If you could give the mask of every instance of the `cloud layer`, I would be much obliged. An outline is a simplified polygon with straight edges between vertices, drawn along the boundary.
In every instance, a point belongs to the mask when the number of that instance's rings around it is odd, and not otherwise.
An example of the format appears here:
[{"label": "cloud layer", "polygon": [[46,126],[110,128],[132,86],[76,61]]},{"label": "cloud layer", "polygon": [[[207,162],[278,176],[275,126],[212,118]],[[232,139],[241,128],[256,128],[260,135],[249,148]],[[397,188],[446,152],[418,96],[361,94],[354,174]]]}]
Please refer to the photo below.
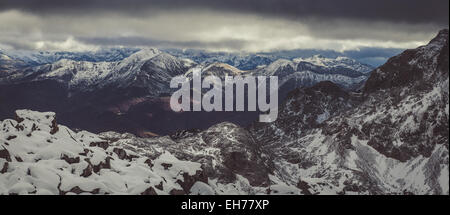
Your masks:
[{"label": "cloud layer", "polygon": [[39,1],[4,0],[0,1],[0,48],[43,50],[70,50],[75,51],[90,50],[105,46],[150,46],[170,48],[198,48],[210,50],[252,52],[291,49],[330,49],[339,51],[356,50],[366,47],[395,48],[411,48],[425,43],[440,29],[448,26],[448,0],[414,1],[397,0],[365,1],[350,0],[340,1],[325,0],[277,1],[268,0],[248,1],[242,0],[220,1],[204,0],[184,1],[180,0],[122,1],[113,0],[107,1],[96,0],[60,1],[43,0]]}]

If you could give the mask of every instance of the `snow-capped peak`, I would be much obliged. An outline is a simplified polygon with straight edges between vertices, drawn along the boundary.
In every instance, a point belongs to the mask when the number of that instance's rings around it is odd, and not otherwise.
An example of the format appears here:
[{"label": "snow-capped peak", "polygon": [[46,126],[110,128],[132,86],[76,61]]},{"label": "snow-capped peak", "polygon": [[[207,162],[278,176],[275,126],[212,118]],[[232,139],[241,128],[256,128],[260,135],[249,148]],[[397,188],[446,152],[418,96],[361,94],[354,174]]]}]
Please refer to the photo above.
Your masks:
[{"label": "snow-capped peak", "polygon": [[286,59],[279,59],[275,61],[274,62],[267,66],[267,70],[270,71],[276,71],[278,68],[283,67],[289,65],[294,68],[295,67],[294,62],[291,61]]},{"label": "snow-capped peak", "polygon": [[321,55],[314,55],[314,56],[307,58],[297,58],[293,59],[293,62],[299,63],[301,62],[305,62],[313,64],[317,66],[319,66],[331,68],[345,68],[350,69],[363,73],[368,73],[372,71],[373,67],[370,66],[365,64],[360,63],[357,61],[353,59],[343,56],[339,56],[335,58],[327,58]]},{"label": "snow-capped peak", "polygon": [[11,58],[9,56],[5,55],[0,52],[0,59],[5,60],[11,60]]},{"label": "snow-capped peak", "polygon": [[151,58],[159,54],[161,54],[161,51],[155,48],[144,48],[139,51],[131,55],[127,58],[125,60],[133,61],[137,61],[146,60]]},{"label": "snow-capped peak", "polygon": [[229,64],[216,62],[208,65],[203,70],[204,73],[212,75],[212,74],[217,75],[221,77],[225,75],[225,74],[232,75],[239,75],[243,73],[245,73],[245,71],[240,70],[230,65]]}]

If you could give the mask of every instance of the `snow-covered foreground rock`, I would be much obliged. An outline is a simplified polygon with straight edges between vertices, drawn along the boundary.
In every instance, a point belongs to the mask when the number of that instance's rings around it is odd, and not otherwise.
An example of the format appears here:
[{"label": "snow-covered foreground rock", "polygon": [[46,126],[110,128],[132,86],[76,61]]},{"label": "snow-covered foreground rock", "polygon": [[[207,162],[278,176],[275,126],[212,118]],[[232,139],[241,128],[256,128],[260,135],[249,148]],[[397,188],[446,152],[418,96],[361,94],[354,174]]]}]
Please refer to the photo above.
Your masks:
[{"label": "snow-covered foreground rock", "polygon": [[[84,131],[74,131],[67,127],[56,123],[55,113],[49,112],[38,112],[27,110],[17,110],[15,120],[9,119],[0,122],[0,194],[149,194],[153,195],[170,194],[248,194],[267,193],[270,189],[268,185],[278,181],[278,179],[272,180],[256,149],[246,144],[250,137],[247,131],[233,124],[223,123],[196,134],[181,132],[175,135],[158,138],[139,138],[131,134],[123,134],[108,132],[98,135]],[[281,184],[274,187],[282,192],[298,194],[299,189]]]},{"label": "snow-covered foreground rock", "polygon": [[43,113],[26,110],[18,110],[16,120],[5,120],[0,123],[1,128],[0,137],[1,144],[0,155],[0,194],[169,194],[186,193],[198,181],[194,189],[196,193],[205,191],[200,181],[207,183],[207,179],[204,177],[199,163],[179,160],[168,152],[161,151],[153,159],[123,148],[127,145],[113,145],[96,135],[85,131],[75,132],[65,126],[56,124],[54,113],[48,112]]}]

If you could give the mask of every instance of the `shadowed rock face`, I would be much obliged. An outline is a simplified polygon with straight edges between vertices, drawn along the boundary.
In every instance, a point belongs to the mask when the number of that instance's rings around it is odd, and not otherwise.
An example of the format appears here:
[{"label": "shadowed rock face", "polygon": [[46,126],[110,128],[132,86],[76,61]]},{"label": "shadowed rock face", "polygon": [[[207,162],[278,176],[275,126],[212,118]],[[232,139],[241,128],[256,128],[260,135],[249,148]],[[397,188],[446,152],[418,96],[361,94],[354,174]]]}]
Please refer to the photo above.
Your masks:
[{"label": "shadowed rock face", "polygon": [[414,49],[407,50],[402,53],[401,54],[391,58],[385,64],[374,70],[364,85],[364,93],[371,93],[378,90],[415,85],[415,87],[426,87],[426,85],[431,86],[435,80],[432,80],[446,74],[449,70],[448,63],[449,54],[448,41],[449,35],[448,28],[440,31],[436,37],[427,45]]},{"label": "shadowed rock face", "polygon": [[261,143],[268,144],[275,143],[280,144],[280,138],[294,140],[306,135],[309,130],[319,127],[328,119],[338,115],[344,111],[357,106],[360,102],[359,97],[348,92],[342,89],[334,83],[328,81],[326,82],[321,82],[312,87],[306,88],[299,88],[289,93],[285,101],[279,106],[279,115],[277,120],[268,126],[266,123],[254,123],[249,130],[255,133],[256,141]]},{"label": "shadowed rock face", "polygon": [[248,131],[233,124],[227,123],[222,123],[210,128],[201,134],[202,140],[208,145],[219,149],[222,157],[225,174],[238,174],[243,176],[248,179],[251,185],[256,186],[268,186],[269,182],[268,175],[270,170],[265,166],[260,155],[258,143],[253,140],[252,137]]}]

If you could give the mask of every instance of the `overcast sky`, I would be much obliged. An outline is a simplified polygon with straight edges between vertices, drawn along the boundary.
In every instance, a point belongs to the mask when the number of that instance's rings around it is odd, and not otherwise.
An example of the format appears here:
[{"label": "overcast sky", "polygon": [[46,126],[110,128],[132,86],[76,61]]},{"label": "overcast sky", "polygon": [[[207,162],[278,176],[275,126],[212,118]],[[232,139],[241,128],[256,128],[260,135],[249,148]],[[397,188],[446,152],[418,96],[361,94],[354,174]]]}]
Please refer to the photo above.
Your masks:
[{"label": "overcast sky", "polygon": [[196,48],[214,51],[237,51],[254,52],[293,49],[330,49],[338,51],[356,50],[366,47],[391,48],[411,48],[427,43],[441,28],[449,28],[448,0],[332,0],[249,0],[133,0],[122,1],[114,0],[76,0],[72,1],[50,0],[0,0],[0,48],[7,49],[84,51],[113,46],[151,46],[161,48]]}]

